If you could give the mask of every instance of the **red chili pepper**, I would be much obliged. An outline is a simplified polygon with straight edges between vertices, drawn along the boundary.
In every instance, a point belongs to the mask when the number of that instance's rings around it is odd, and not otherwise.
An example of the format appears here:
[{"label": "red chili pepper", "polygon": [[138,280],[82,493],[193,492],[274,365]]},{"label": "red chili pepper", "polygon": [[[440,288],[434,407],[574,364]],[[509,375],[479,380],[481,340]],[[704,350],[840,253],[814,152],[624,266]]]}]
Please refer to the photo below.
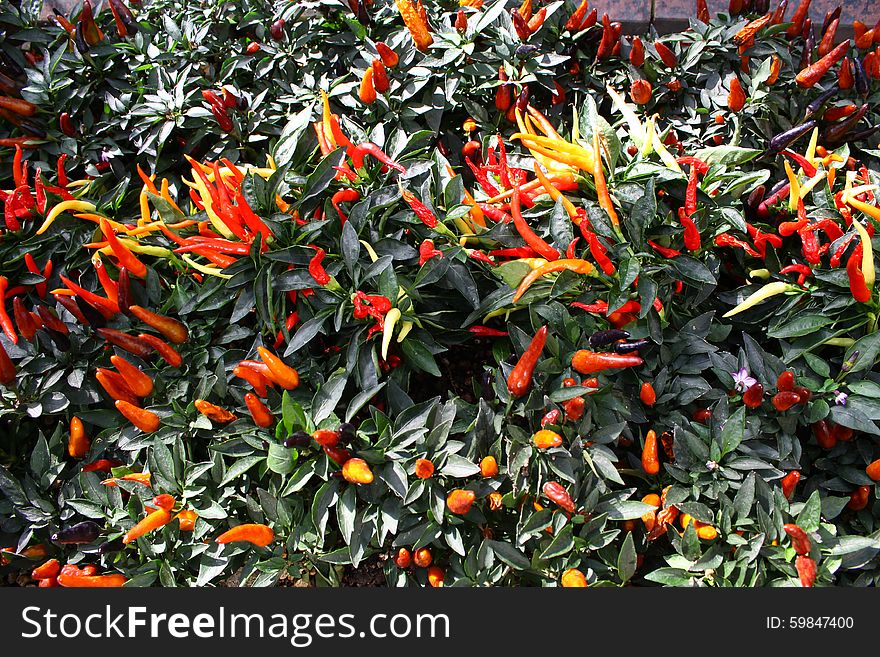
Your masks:
[{"label": "red chili pepper", "polygon": [[607,13],[603,13],[602,20],[603,27],[602,34],[596,57],[598,59],[603,59],[611,56],[615,43],[615,31],[611,24],[610,18]]},{"label": "red chili pepper", "polygon": [[793,372],[789,370],[785,370],[777,378],[776,384],[778,391],[793,391],[795,386],[795,376]]},{"label": "red chili pepper", "polygon": [[754,257],[760,257],[760,254],[750,245],[746,242],[728,233],[723,233],[715,237],[715,245],[723,247],[730,247],[741,248]]},{"label": "red chili pepper", "polygon": [[803,201],[802,199],[798,199],[797,217],[797,221],[793,222],[783,222],[779,224],[778,231],[781,236],[789,236],[802,229],[808,224],[808,219]]},{"label": "red chili pepper", "polygon": [[819,253],[819,247],[818,240],[815,233],[809,225],[797,231],[802,241],[802,249],[804,256],[809,263],[813,265],[818,265],[821,261]]},{"label": "red chili pepper", "polygon": [[858,234],[853,234],[846,238],[831,256],[830,263],[830,267],[840,267],[840,262],[845,252],[854,240],[858,239]]},{"label": "red chili pepper", "polygon": [[863,273],[861,269],[862,251],[862,247],[860,243],[854,251],[847,262],[846,269],[849,279],[851,293],[854,299],[861,303],[866,303],[870,301],[871,297],[871,290],[867,287]]},{"label": "red chili pepper", "polygon": [[508,257],[517,259],[522,258],[534,258],[539,257],[539,254],[529,247],[512,247],[514,248],[495,249],[497,250],[490,251],[488,255],[494,258],[499,257]]},{"label": "red chili pepper", "polygon": [[807,276],[812,276],[812,270],[809,266],[802,264],[792,264],[780,269],[779,274],[796,273],[799,275],[797,281],[799,285],[803,285]]},{"label": "red chili pepper", "polygon": [[59,277],[66,287],[72,291],[85,302],[98,310],[103,315],[109,319],[119,313],[119,309],[117,304],[111,300],[100,296],[80,286],[65,276]]},{"label": "red chili pepper", "polygon": [[662,62],[669,68],[674,68],[677,64],[677,58],[671,49],[661,42],[658,41],[654,43],[655,49]]},{"label": "red chili pepper", "polygon": [[643,364],[643,359],[636,354],[622,354],[599,352],[595,352],[587,350],[579,350],[574,355],[572,359],[572,367],[581,374],[593,374],[605,371],[611,369],[616,369],[630,367],[635,367]]},{"label": "red chili pepper", "polygon": [[90,323],[79,308],[76,302],[70,297],[59,294],[53,294],[53,296],[57,302],[69,312],[78,322],[84,326],[90,325]]},{"label": "red chili pepper", "polygon": [[5,196],[4,215],[7,231],[17,232],[21,230],[21,224],[17,217],[17,212],[16,193],[11,192]]},{"label": "red chili pepper", "polygon": [[513,220],[511,216],[504,212],[504,211],[489,204],[478,202],[477,205],[482,212],[488,217],[494,221],[508,223]]},{"label": "red chili pepper", "polygon": [[37,166],[34,182],[34,190],[36,201],[36,208],[40,214],[45,214],[47,200],[42,178],[41,173],[41,168]]},{"label": "red chili pepper", "polygon": [[344,202],[353,202],[359,200],[361,197],[360,193],[356,190],[349,188],[335,192],[331,198],[331,204],[340,216],[341,223],[344,224],[347,220],[347,216],[340,207],[340,204]]},{"label": "red chili pepper", "polygon": [[28,312],[25,308],[20,296],[13,299],[13,313],[18,330],[23,338],[27,341],[32,341],[37,331],[37,326]]},{"label": "red chili pepper", "polygon": [[638,36],[634,36],[632,42],[632,46],[629,57],[631,64],[636,67],[641,67],[645,59],[645,51],[644,46],[641,40]]},{"label": "red chili pepper", "polygon": [[674,249],[668,247],[664,247],[655,242],[651,240],[647,240],[647,242],[655,251],[663,257],[670,259],[680,256],[681,254],[680,252]]},{"label": "red chili pepper", "polygon": [[15,381],[16,375],[16,370],[15,366],[9,357],[7,352],[2,343],[0,343],[0,385],[8,386]]},{"label": "red chili pepper", "polygon": [[183,253],[187,252],[194,247],[201,247],[206,246],[217,252],[235,255],[249,255],[251,247],[250,244],[235,242],[214,237],[194,236],[182,240],[180,248],[175,249],[175,253],[179,252]]},{"label": "red chili pepper", "polygon": [[508,376],[507,383],[508,390],[514,398],[522,397],[532,385],[533,374],[546,342],[548,331],[547,326],[542,326],[533,337],[530,343]]},{"label": "red chili pepper", "polygon": [[566,512],[570,514],[575,513],[576,507],[569,493],[563,486],[556,482],[549,481],[544,484],[542,489],[545,496]]},{"label": "red chili pepper", "polygon": [[[24,256],[24,260],[26,267],[30,273],[41,276],[44,275],[37,265],[31,253],[27,251]],[[41,283],[37,283],[35,287],[39,296],[44,299],[46,295],[46,288],[47,284],[45,280]],[[47,263],[47,269],[49,266]]]},{"label": "red chili pepper", "polygon": [[138,357],[144,359],[150,356],[151,351],[150,346],[140,337],[132,336],[115,329],[107,328],[100,328],[96,330],[105,340]]},{"label": "red chili pepper", "polygon": [[801,401],[800,395],[794,392],[787,391],[783,391],[777,393],[772,399],[773,407],[779,412],[783,412],[791,408]]},{"label": "red chili pepper", "polygon": [[474,335],[482,337],[503,337],[510,334],[506,331],[496,329],[486,326],[476,325],[470,327],[468,330]]},{"label": "red chili pepper", "polygon": [[[802,528],[795,524],[785,524],[783,527],[784,531],[791,537],[792,546],[797,554],[802,556],[809,554],[811,547],[811,541],[808,535]],[[785,477],[787,478],[797,474],[796,480],[794,478],[795,485],[800,478],[800,472],[794,471]],[[785,478],[783,478],[783,485],[784,487]]]},{"label": "red chili pepper", "polygon": [[758,383],[755,383],[744,392],[742,399],[745,406],[753,409],[761,406],[763,399],[764,390],[762,384]]},{"label": "red chili pepper", "polygon": [[601,243],[595,233],[587,230],[584,226],[585,222],[581,222],[580,226],[582,231],[586,236],[589,246],[591,255],[606,275],[611,276],[615,274],[616,270],[613,264],[607,255],[607,250]]},{"label": "red chili pepper", "polygon": [[815,165],[814,165],[804,157],[789,150],[784,150],[782,153],[793,160],[803,169],[805,174],[810,177],[815,176],[817,172]]},{"label": "red chili pepper", "polygon": [[813,86],[827,73],[830,68],[844,57],[848,51],[850,46],[850,41],[846,40],[840,44],[816,62],[806,67],[798,73],[795,79],[798,85],[804,88],[809,88]]},{"label": "red chili pepper", "polygon": [[99,257],[93,257],[92,262],[94,268],[97,274],[99,280],[109,300],[117,304],[119,304],[117,283],[111,279],[101,258]]},{"label": "red chili pepper", "polygon": [[[833,242],[843,237],[843,232],[839,225],[830,218],[823,218],[811,225],[811,230],[815,231],[820,230],[824,231],[831,242]],[[873,226],[869,224],[868,229],[870,235]]]},{"label": "red chili pepper", "polygon": [[112,471],[113,468],[123,465],[121,461],[106,459],[100,459],[87,464],[83,465],[82,472],[104,472],[108,473]]},{"label": "red chili pepper", "polygon": [[685,214],[685,208],[679,208],[679,218],[684,227],[684,243],[686,248],[691,251],[696,251],[700,249],[701,245],[701,239],[699,230],[693,220]]},{"label": "red chili pepper", "polygon": [[790,472],[782,479],[781,484],[783,495],[788,499],[790,499],[795,489],[801,478],[801,473],[795,470]]},{"label": "red chili pepper", "polygon": [[406,173],[406,168],[392,159],[387,155],[375,144],[371,142],[364,142],[352,148],[349,154],[356,169],[363,167],[363,156],[368,154],[372,156],[384,165],[401,173]]},{"label": "red chili pepper", "polygon": [[321,263],[325,256],[325,250],[316,246],[310,245],[316,252],[309,263],[308,270],[311,276],[318,284],[323,286],[330,282],[331,278],[326,272],[321,264]]},{"label": "red chili pepper", "polygon": [[581,238],[576,236],[569,244],[566,250],[566,259],[572,259],[576,258],[576,250],[577,244]]},{"label": "red chili pepper", "polygon": [[178,368],[182,365],[183,360],[179,353],[172,347],[159,338],[150,334],[142,334],[136,336],[139,340],[145,343],[172,367]]},{"label": "red chili pepper", "polygon": [[490,257],[481,251],[476,250],[472,250],[468,252],[468,257],[477,261],[482,262],[491,266],[497,266],[498,263],[494,262]]},{"label": "red chili pepper", "polygon": [[579,302],[572,302],[570,305],[575,308],[583,310],[587,312],[602,314],[606,314],[609,308],[607,302],[599,300],[591,304],[587,304]]},{"label": "red chili pepper", "polygon": [[431,210],[411,193],[407,190],[401,190],[403,199],[410,207],[416,215],[427,227],[432,228],[436,227],[438,220]]},{"label": "red chili pepper", "polygon": [[520,190],[518,186],[513,187],[513,193],[511,201],[511,212],[516,230],[529,247],[530,247],[542,257],[550,261],[554,261],[560,258],[560,253],[541,238],[530,228],[521,214],[520,197]]},{"label": "red chili pepper", "polygon": [[442,257],[442,252],[434,247],[434,241],[427,239],[420,244],[419,251],[419,266],[422,266],[429,260],[436,257]]},{"label": "red chili pepper", "polygon": [[676,162],[682,166],[689,166],[696,169],[699,175],[705,175],[708,171],[710,167],[706,162],[696,157],[690,156],[684,156],[676,158]]},{"label": "red chili pepper", "polygon": [[66,188],[69,182],[65,170],[65,165],[68,155],[65,153],[58,157],[56,168],[57,179],[59,187]]},{"label": "red chili pepper", "polygon": [[45,327],[63,335],[67,335],[69,332],[67,325],[49,308],[40,304],[37,308],[37,312]]},{"label": "red chili pepper", "polygon": [[685,196],[685,205],[684,209],[687,217],[691,217],[697,210],[697,198],[698,176],[698,172],[696,167],[692,165],[690,169],[690,173]]}]

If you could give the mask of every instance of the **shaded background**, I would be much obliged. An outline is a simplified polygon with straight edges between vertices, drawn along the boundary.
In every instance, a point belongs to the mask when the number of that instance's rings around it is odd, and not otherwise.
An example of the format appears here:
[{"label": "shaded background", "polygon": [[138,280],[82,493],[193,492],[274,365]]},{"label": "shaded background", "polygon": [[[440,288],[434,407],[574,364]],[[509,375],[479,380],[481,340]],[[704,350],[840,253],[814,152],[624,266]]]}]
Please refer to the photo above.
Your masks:
[{"label": "shaded background", "polygon": [[[643,31],[653,24],[658,31],[672,30],[687,24],[688,17],[695,15],[696,0],[590,0],[590,7],[597,7],[600,15],[606,11],[612,19],[623,22],[628,31]],[[870,27],[880,19],[880,0],[812,0],[810,14],[815,22],[840,4],[843,8],[840,27],[840,34],[850,34],[853,20],[860,20]],[[78,0],[44,0],[42,15],[46,17],[51,16],[53,7],[66,14],[78,5]],[[712,14],[728,10],[728,0],[708,0],[709,9]],[[791,18],[800,0],[790,0],[786,16]],[[106,0],[92,0],[97,9],[106,5]],[[775,7],[777,3],[771,0],[771,7]]]}]

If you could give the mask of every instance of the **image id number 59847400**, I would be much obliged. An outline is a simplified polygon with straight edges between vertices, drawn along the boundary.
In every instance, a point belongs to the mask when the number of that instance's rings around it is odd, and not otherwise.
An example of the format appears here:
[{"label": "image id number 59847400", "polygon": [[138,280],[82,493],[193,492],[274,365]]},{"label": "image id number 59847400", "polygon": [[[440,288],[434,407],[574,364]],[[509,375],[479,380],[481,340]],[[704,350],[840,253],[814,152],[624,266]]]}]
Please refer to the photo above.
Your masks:
[{"label": "image id number 59847400", "polygon": [[854,619],[850,616],[794,616],[788,617],[766,616],[766,629],[852,629],[854,626]]}]

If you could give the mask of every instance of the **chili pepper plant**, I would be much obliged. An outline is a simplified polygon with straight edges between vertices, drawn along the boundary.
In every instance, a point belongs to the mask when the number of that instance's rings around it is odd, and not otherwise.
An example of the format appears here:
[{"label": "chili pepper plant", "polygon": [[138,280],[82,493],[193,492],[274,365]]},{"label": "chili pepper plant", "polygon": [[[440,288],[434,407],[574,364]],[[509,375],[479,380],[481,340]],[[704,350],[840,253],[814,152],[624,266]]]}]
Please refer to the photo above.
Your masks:
[{"label": "chili pepper plant", "polygon": [[71,12],[40,23],[37,2],[0,7],[0,225],[0,571],[11,581],[49,586],[344,585],[361,569],[379,570],[388,586],[876,586],[880,577],[880,342],[873,234],[879,224],[880,30],[866,19],[843,39],[839,16],[809,16],[809,3],[734,2],[716,17],[697,2],[697,17],[680,33],[623,35],[620,24],[585,1],[383,0],[297,2],[85,1]]}]

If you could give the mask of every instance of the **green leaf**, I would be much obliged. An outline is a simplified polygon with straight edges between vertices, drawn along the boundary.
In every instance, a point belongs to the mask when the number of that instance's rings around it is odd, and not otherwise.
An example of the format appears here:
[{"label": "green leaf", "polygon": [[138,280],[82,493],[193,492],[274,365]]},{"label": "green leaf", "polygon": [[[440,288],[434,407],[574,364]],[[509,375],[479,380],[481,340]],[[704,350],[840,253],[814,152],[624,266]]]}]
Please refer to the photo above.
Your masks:
[{"label": "green leaf", "polygon": [[237,460],[233,465],[229,467],[224,477],[220,483],[221,486],[225,485],[231,482],[248,471],[249,469],[265,460],[265,456],[249,456]]},{"label": "green leaf", "polygon": [[527,557],[520,551],[508,543],[494,540],[486,540],[485,542],[500,560],[515,570],[525,570],[529,568],[530,563]]},{"label": "green leaf", "polygon": [[318,424],[332,414],[341,399],[348,380],[348,373],[343,367],[334,372],[326,382],[321,387],[313,399],[312,405],[313,423]]},{"label": "green leaf", "polygon": [[269,469],[273,472],[284,475],[292,472],[296,464],[296,451],[276,443],[270,443],[268,450],[267,465]]},{"label": "green leaf", "polygon": [[559,531],[548,546],[541,554],[539,558],[543,560],[549,560],[563,555],[571,551],[575,546],[573,535],[572,524],[567,524],[564,528]]},{"label": "green leaf", "polygon": [[809,533],[817,531],[819,528],[821,517],[821,497],[818,490],[814,490],[804,505],[797,517],[796,524]]},{"label": "green leaf", "polygon": [[438,377],[442,375],[432,353],[422,344],[413,339],[407,339],[400,345],[401,351],[408,362],[418,369]]},{"label": "green leaf", "polygon": [[727,419],[718,435],[717,440],[721,450],[722,457],[736,449],[742,441],[744,436],[746,411],[745,406],[741,406]]},{"label": "green leaf", "polygon": [[637,568],[637,555],[633,538],[633,532],[627,533],[620,550],[617,561],[617,568],[619,577],[624,584],[630,580],[635,573]]}]

